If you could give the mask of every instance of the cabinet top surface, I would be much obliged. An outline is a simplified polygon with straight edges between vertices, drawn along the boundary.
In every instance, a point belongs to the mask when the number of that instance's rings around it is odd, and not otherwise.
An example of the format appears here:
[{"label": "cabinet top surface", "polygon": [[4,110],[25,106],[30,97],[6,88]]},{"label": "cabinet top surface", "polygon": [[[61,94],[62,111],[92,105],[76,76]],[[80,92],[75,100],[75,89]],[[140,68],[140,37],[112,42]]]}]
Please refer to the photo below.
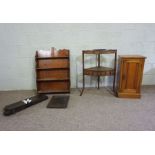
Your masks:
[{"label": "cabinet top surface", "polygon": [[145,56],[139,55],[119,55],[120,58],[147,58]]},{"label": "cabinet top surface", "polygon": [[83,53],[86,54],[113,54],[117,52],[117,50],[113,49],[96,49],[92,50],[83,50]]}]

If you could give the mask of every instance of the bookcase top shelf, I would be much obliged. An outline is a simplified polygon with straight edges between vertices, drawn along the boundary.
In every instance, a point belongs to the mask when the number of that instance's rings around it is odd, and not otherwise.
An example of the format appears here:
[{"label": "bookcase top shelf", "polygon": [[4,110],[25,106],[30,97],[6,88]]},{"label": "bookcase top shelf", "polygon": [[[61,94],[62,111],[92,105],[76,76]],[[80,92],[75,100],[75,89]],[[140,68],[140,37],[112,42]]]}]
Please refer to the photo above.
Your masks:
[{"label": "bookcase top shelf", "polygon": [[52,47],[51,50],[51,51],[40,50],[36,52],[36,59],[58,59],[56,58],[62,59],[60,58],[64,59],[69,57],[69,50],[67,49],[56,50],[56,49]]}]

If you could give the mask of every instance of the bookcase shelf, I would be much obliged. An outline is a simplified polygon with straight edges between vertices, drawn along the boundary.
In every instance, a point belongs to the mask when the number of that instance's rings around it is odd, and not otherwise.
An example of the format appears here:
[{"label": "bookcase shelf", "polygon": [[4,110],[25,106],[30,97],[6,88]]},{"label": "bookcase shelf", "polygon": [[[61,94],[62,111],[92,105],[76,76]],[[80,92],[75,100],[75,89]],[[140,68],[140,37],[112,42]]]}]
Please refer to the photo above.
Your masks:
[{"label": "bookcase shelf", "polygon": [[52,78],[50,79],[37,79],[37,82],[50,82],[54,81],[52,82],[59,81],[69,81],[69,78],[65,79],[64,77],[64,79]]},{"label": "bookcase shelf", "polygon": [[68,70],[70,68],[66,67],[68,68],[35,68],[38,70]]},{"label": "bookcase shelf", "polygon": [[47,90],[49,91],[38,91],[39,94],[61,94],[70,93],[70,91],[66,90],[53,90],[55,91],[51,90]]},{"label": "bookcase shelf", "polygon": [[38,60],[45,59],[68,59],[70,57],[64,56],[66,57],[62,57],[58,56],[60,57],[39,57],[35,58]]},{"label": "bookcase shelf", "polygon": [[36,52],[36,58],[35,56],[36,64],[36,76],[37,92],[40,94],[45,94],[54,93],[52,94],[61,93],[70,93],[70,54],[69,50],[66,49],[60,50],[57,51],[55,48],[52,48],[51,51],[46,51],[40,50]]}]

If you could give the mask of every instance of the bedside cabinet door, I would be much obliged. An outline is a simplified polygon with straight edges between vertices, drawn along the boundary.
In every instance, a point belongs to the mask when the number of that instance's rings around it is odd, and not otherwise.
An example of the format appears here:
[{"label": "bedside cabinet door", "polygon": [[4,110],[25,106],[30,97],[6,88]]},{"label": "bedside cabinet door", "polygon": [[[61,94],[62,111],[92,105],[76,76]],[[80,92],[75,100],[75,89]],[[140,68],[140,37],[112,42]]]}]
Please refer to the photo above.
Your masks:
[{"label": "bedside cabinet door", "polygon": [[142,73],[142,61],[139,59],[124,59],[123,61],[122,59],[121,72],[121,84],[120,89],[121,89],[120,91],[124,93],[138,93],[140,92],[140,88]]}]

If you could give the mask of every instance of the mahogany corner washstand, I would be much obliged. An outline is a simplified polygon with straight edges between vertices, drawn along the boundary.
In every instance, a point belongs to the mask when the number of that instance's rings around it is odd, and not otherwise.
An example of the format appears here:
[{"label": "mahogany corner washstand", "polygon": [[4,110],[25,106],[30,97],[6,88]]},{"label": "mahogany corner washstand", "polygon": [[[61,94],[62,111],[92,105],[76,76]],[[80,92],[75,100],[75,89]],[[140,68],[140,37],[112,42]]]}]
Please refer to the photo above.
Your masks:
[{"label": "mahogany corner washstand", "polygon": [[[117,54],[117,50],[109,49],[110,50],[102,49],[96,49],[92,50],[84,50],[82,51],[82,55],[83,71],[83,86],[82,90],[80,94],[81,97],[85,88],[85,75],[91,76],[95,76],[99,77],[97,78],[98,84],[98,90],[100,86],[100,76],[114,76],[113,81],[113,91],[115,91],[115,84],[116,72],[116,68]],[[103,54],[113,54],[114,56],[114,66],[113,68],[102,66],[101,67],[100,56]],[[85,54],[95,54],[97,57],[97,65],[96,67],[86,68],[85,67]]]}]

